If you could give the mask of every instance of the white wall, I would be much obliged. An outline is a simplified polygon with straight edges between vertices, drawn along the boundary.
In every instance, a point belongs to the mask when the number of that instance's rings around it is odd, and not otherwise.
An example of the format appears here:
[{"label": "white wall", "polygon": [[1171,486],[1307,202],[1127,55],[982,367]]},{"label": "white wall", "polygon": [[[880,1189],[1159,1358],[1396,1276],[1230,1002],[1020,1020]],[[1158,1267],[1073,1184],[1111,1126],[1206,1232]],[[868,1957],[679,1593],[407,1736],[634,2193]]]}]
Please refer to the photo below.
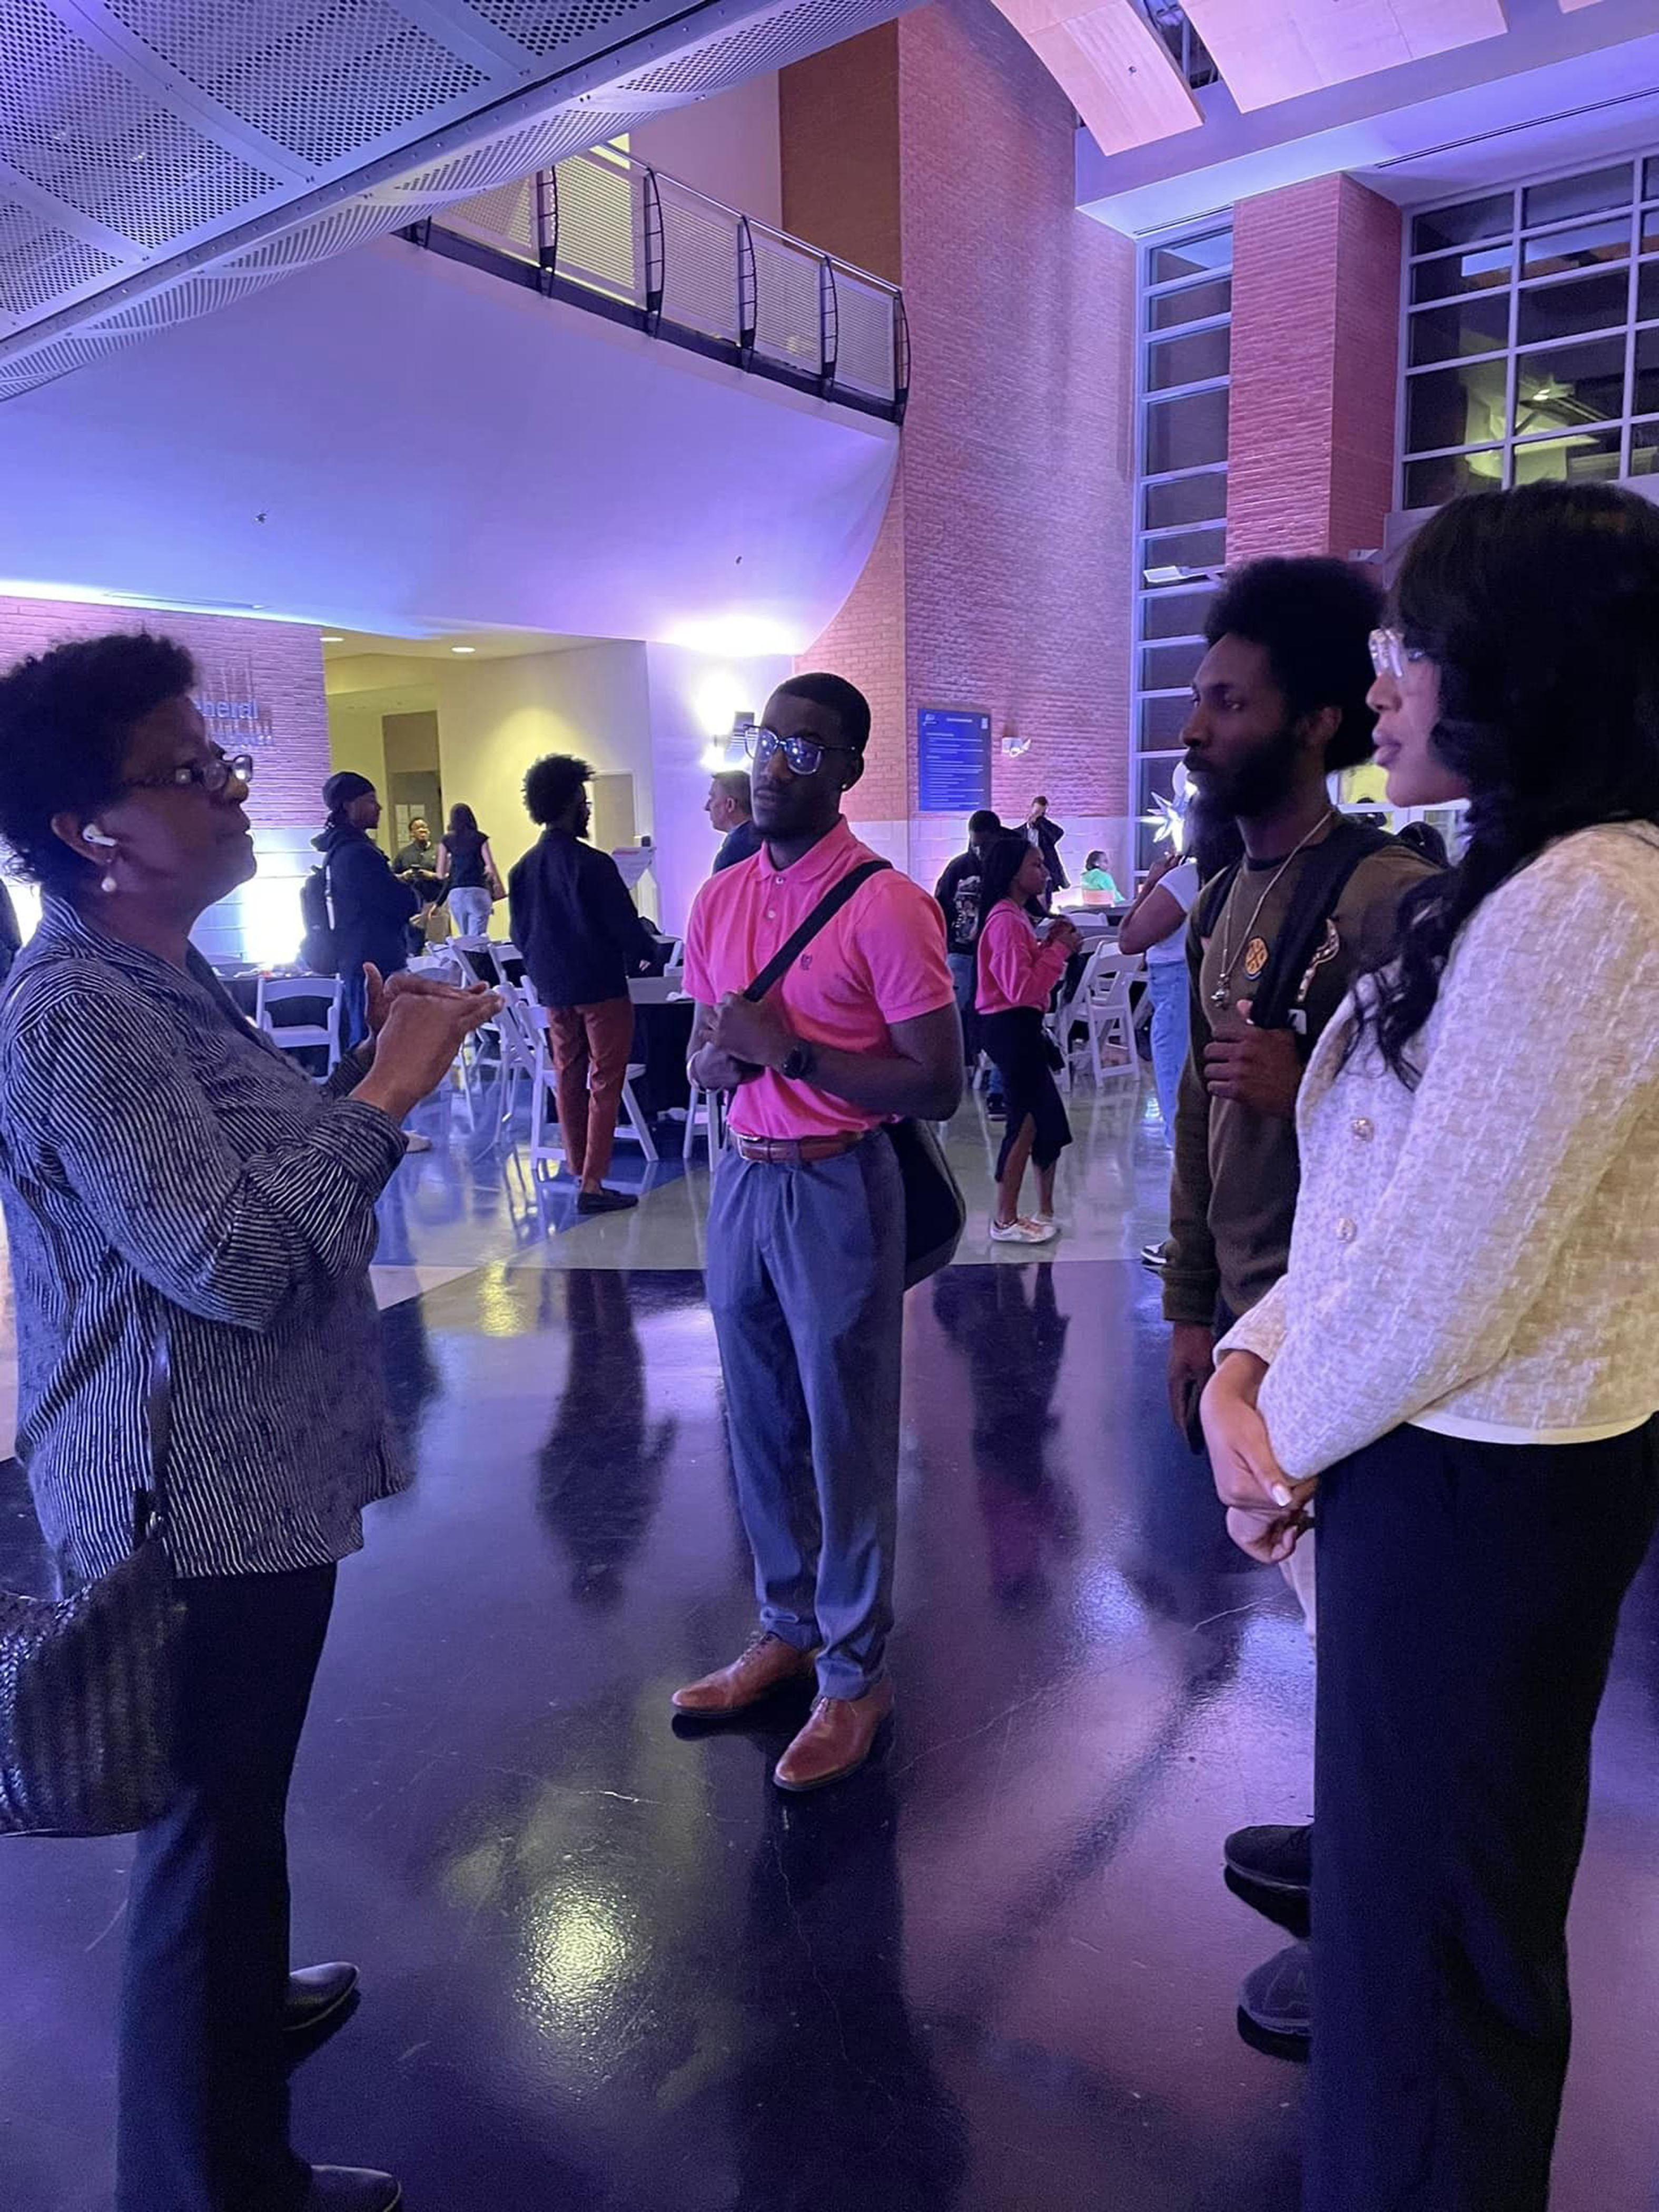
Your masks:
[{"label": "white wall", "polygon": [[633,128],[629,134],[629,150],[637,158],[729,207],[778,228],[782,224],[778,79],[775,71],[712,97],[665,112]]},{"label": "white wall", "polygon": [[645,648],[648,671],[653,787],[652,820],[659,856],[654,870],[660,905],[658,919],[671,933],[683,933],[693,896],[710,870],[716,842],[702,807],[711,773],[704,759],[709,747],[728,731],[736,711],[745,708],[758,718],[773,689],[793,672],[787,656],[764,656],[725,660],[678,647],[653,644]]}]

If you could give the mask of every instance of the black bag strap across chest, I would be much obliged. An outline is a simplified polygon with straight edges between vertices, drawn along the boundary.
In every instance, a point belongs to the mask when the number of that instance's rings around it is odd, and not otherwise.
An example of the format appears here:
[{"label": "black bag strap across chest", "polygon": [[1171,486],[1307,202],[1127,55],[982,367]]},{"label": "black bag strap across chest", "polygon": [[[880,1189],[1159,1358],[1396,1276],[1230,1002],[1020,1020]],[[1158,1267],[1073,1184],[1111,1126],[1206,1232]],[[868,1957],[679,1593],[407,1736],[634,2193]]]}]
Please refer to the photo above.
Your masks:
[{"label": "black bag strap across chest", "polygon": [[891,864],[884,860],[874,860],[860,865],[835,884],[745,988],[743,996],[751,1002],[759,1002],[778,982],[820,932],[870,878],[890,869]]},{"label": "black bag strap across chest", "polygon": [[[1252,1000],[1252,1021],[1258,1028],[1287,1027],[1302,981],[1352,875],[1364,860],[1397,842],[1387,831],[1340,816],[1327,837],[1309,850],[1291,890],[1288,905]],[[1213,936],[1243,867],[1237,862],[1209,887],[1200,910],[1200,935],[1204,938]]]}]

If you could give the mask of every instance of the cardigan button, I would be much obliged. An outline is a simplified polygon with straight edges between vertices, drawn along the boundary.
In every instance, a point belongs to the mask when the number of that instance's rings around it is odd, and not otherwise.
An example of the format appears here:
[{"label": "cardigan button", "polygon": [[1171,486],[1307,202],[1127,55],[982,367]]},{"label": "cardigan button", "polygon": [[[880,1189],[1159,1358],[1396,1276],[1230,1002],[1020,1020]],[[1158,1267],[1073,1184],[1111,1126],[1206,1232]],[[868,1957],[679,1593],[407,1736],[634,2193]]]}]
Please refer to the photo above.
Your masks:
[{"label": "cardigan button", "polygon": [[1352,1218],[1343,1216],[1335,1224],[1335,1234],[1339,1241],[1345,1244],[1352,1243],[1358,1234],[1358,1225]]},{"label": "cardigan button", "polygon": [[1352,1123],[1352,1133],[1358,1140],[1364,1142],[1370,1142],[1375,1135],[1374,1122],[1368,1117],[1361,1116],[1354,1119]]}]

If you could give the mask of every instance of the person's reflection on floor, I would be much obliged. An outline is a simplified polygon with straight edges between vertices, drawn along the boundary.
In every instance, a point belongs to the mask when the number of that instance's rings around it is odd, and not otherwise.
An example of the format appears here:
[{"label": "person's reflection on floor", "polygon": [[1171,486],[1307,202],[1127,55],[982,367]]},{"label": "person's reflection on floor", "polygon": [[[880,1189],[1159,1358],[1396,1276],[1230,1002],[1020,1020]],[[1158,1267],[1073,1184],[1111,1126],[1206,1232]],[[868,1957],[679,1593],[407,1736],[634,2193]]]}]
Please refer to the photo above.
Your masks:
[{"label": "person's reflection on floor", "polygon": [[884,1771],[878,1765],[836,1791],[800,1802],[784,1798],[766,1781],[766,1814],[749,1882],[743,1974],[751,2039],[732,2086],[739,2182],[733,2212],[948,2212],[958,2201],[969,2160],[965,2116],[939,2080],[911,2016],[903,1986],[902,1921],[895,1802]]},{"label": "person's reflection on floor", "polygon": [[380,1322],[388,1408],[398,1437],[417,1479],[421,1463],[418,1443],[421,1417],[440,1386],[441,1376],[431,1350],[422,1297],[416,1296],[382,1310]]},{"label": "person's reflection on floor", "polygon": [[1049,1438],[1059,1424],[1053,1409],[1071,1321],[1057,1307],[1052,1265],[957,1267],[934,1279],[934,1311],[946,1334],[965,1356],[974,1413],[970,1441],[977,1479],[977,1498],[988,1538],[993,1595],[1008,1610],[1038,1609],[1049,1600],[1049,1562],[1075,1557],[1081,1533],[1074,1494],[1046,1463]]},{"label": "person's reflection on floor", "polygon": [[539,1455],[538,1510],[572,1559],[572,1595],[596,1607],[610,1607],[623,1595],[623,1571],[641,1548],[659,1505],[666,1462],[679,1425],[670,1416],[647,1428],[644,1359],[635,1325],[631,1279],[623,1271],[572,1269],[565,1273],[568,1368],[553,1425]]}]

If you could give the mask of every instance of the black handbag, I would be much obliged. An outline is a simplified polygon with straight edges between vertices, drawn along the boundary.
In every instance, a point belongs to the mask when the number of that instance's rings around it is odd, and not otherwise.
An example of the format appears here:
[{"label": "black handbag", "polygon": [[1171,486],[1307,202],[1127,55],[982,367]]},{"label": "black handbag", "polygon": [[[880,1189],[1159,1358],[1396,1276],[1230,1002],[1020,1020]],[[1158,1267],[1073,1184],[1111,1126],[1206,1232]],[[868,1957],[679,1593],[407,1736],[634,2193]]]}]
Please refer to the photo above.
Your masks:
[{"label": "black handbag", "polygon": [[[904,1195],[906,1239],[904,1285],[907,1291],[951,1262],[966,1225],[967,1206],[932,1122],[903,1117],[884,1126],[899,1165]],[[821,930],[869,878],[888,869],[890,863],[878,860],[865,863],[841,878],[748,986],[743,995],[753,1003],[763,999]]]},{"label": "black handbag", "polygon": [[166,1812],[176,1790],[177,1686],[185,1613],[166,1547],[165,1484],[172,1406],[167,1346],[163,1337],[155,1352],[147,1407],[150,1481],[136,1496],[133,1549],[117,1567],[56,1602],[0,1590],[0,1835],[89,1837],[127,1833],[146,1827]]}]

